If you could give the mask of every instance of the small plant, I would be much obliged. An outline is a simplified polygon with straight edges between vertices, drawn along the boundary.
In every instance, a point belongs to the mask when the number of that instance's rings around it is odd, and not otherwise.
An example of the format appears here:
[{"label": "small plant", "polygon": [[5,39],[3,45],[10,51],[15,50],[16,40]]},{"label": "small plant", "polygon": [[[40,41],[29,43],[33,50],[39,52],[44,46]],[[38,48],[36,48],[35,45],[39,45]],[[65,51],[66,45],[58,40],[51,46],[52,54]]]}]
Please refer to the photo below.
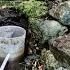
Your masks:
[{"label": "small plant", "polygon": [[21,3],[20,3],[18,8],[24,12],[30,17],[33,18],[37,18],[42,16],[46,14],[47,12],[47,7],[46,7],[44,2],[43,1],[39,1],[31,0],[29,1],[25,1]]}]

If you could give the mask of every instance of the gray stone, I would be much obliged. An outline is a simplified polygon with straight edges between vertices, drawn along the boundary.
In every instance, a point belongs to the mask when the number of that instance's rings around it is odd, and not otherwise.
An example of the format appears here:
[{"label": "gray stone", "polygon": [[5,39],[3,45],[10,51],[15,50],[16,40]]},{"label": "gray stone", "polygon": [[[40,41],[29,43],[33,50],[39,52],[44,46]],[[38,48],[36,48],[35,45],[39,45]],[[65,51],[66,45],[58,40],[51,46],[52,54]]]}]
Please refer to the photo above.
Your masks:
[{"label": "gray stone", "polygon": [[52,8],[49,12],[49,14],[55,18],[64,25],[66,25],[70,26],[70,1],[66,1],[62,3],[60,3],[60,5],[55,8]]},{"label": "gray stone", "polygon": [[55,58],[53,54],[50,50],[47,50],[44,48],[41,53],[41,57],[46,65],[46,69],[49,70],[70,70],[67,68],[63,67],[63,65],[57,60]]},{"label": "gray stone", "polygon": [[63,66],[70,69],[70,34],[62,36],[61,36],[55,39],[50,40],[50,44],[49,42],[50,46],[50,49],[53,54],[58,61],[61,62],[62,66]]},{"label": "gray stone", "polygon": [[34,21],[36,22],[32,23],[31,22],[33,32],[34,32],[36,37],[38,38],[36,39],[39,39],[41,43],[44,43],[45,41],[50,39],[56,37],[63,35],[64,35],[67,30],[68,29],[64,26],[60,25],[60,23],[56,21],[52,20],[39,21],[35,20],[37,21],[33,20]]},{"label": "gray stone", "polygon": [[46,65],[47,70],[53,70],[59,67],[60,67],[59,63],[55,58],[51,51],[49,50],[43,49],[41,53],[42,56],[41,56],[44,61],[44,62]]}]

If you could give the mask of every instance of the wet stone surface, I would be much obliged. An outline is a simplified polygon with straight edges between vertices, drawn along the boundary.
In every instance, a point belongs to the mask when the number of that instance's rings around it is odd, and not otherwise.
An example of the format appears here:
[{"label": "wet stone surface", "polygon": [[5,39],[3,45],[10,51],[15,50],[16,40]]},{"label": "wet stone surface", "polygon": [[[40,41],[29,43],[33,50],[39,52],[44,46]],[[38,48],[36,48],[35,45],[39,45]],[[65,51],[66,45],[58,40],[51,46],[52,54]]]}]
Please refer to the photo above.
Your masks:
[{"label": "wet stone surface", "polygon": [[70,1],[68,1],[60,3],[57,7],[53,7],[53,8],[49,10],[49,14],[60,22],[64,25],[69,26],[70,26]]},{"label": "wet stone surface", "polygon": [[53,40],[51,40],[50,50],[51,50],[57,60],[62,63],[63,66],[68,67],[69,67],[70,70],[70,59],[69,61],[70,57],[70,34],[63,36],[57,38]]}]

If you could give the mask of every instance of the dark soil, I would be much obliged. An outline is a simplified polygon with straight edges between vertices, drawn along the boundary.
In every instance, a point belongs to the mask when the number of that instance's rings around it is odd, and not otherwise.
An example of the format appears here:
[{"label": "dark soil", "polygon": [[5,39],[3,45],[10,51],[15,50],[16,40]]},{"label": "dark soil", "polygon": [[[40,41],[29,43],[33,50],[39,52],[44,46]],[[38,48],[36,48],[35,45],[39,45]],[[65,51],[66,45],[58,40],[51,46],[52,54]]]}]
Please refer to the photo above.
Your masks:
[{"label": "dark soil", "polygon": [[27,18],[26,14],[22,13],[19,12],[21,11],[14,9],[16,8],[6,8],[4,9],[0,9],[0,26],[10,25],[14,25],[22,27],[26,29],[27,29],[28,25],[28,16]]}]

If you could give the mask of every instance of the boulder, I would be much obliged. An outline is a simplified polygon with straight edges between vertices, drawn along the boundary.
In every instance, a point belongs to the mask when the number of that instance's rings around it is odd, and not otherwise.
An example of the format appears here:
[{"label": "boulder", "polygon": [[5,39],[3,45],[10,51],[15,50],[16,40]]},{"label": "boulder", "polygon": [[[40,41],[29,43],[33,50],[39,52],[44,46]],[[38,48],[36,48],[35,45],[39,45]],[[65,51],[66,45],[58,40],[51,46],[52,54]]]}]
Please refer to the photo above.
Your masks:
[{"label": "boulder", "polygon": [[60,22],[64,25],[69,26],[70,26],[70,1],[66,1],[62,3],[60,3],[60,5],[55,8],[52,8],[50,11],[49,9],[49,14]]},{"label": "boulder", "polygon": [[43,57],[41,57],[43,60],[46,66],[46,69],[49,70],[54,70],[60,67],[59,63],[55,58],[51,51],[49,50],[43,49],[41,53],[41,56]]},{"label": "boulder", "polygon": [[57,38],[50,40],[49,45],[50,45],[50,49],[53,54],[58,61],[61,62],[62,66],[66,67],[70,69],[70,34],[62,36],[61,36]]},{"label": "boulder", "polygon": [[68,29],[64,26],[60,25],[60,23],[56,21],[52,20],[44,20],[46,21],[40,20],[30,20],[33,21],[29,24],[31,24],[31,27],[35,37],[37,37],[34,39],[38,39],[41,44],[46,42],[48,40],[52,38],[57,37],[63,35],[64,35],[67,30]]},{"label": "boulder", "polygon": [[70,69],[63,67],[61,63],[57,60],[55,58],[53,54],[50,50],[46,50],[45,47],[43,50],[42,48],[41,55],[42,60],[43,58],[44,63],[46,66],[46,70],[70,70]]}]

